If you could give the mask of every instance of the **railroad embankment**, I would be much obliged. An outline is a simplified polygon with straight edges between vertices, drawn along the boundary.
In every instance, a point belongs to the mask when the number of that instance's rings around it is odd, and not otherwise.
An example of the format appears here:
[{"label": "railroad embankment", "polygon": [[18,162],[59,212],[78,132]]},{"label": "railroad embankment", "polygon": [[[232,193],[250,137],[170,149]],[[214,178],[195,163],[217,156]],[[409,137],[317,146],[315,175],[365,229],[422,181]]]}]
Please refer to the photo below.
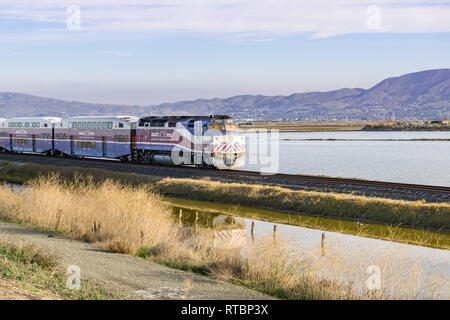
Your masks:
[{"label": "railroad embankment", "polygon": [[348,219],[357,219],[361,221],[369,221],[398,226],[399,225],[417,228],[436,229],[446,231],[450,230],[450,206],[449,202],[429,203],[423,200],[417,201],[407,201],[338,193],[300,190],[294,190],[282,187],[240,183],[224,183],[207,179],[190,179],[158,177],[133,173],[114,172],[109,170],[74,167],[64,167],[30,164],[3,162],[0,166],[0,178],[12,182],[23,183],[40,176],[55,172],[65,179],[74,180],[77,175],[90,176],[94,182],[100,182],[106,179],[113,179],[121,183],[150,186],[162,194],[180,197],[186,197],[196,200],[211,201],[236,205],[260,207],[278,210],[284,210],[301,214]]},{"label": "railroad embankment", "polygon": [[[144,180],[147,176],[147,181],[151,181],[153,177],[163,177],[195,179],[208,179],[225,183],[240,183],[271,186],[279,186],[294,190],[316,191],[320,192],[352,194],[361,196],[412,201],[424,200],[428,202],[448,202],[450,198],[450,188],[446,187],[402,184],[356,179],[337,178],[321,176],[278,174],[272,175],[262,175],[258,172],[248,171],[217,170],[180,166],[163,166],[102,160],[98,159],[81,159],[65,157],[49,157],[40,155],[0,153],[0,168],[2,163],[11,162],[17,165],[30,163],[58,168],[65,167],[79,167],[94,172],[96,168],[100,173],[102,169],[118,173],[125,173],[133,177],[137,174],[142,176],[138,179]],[[18,180],[28,173],[34,175],[26,168],[14,171],[11,166],[9,175],[18,174]]]},{"label": "railroad embankment", "polygon": [[407,201],[378,198],[373,198],[351,195],[298,190],[292,190],[280,187],[232,183],[224,184],[216,181],[166,178],[155,183],[157,189],[166,194],[173,196],[181,196],[199,200],[268,208],[279,210],[284,210],[312,215],[350,219],[358,219],[362,221],[370,221],[393,225],[400,225],[418,228],[428,228],[450,230],[450,203],[427,203],[423,201]]}]

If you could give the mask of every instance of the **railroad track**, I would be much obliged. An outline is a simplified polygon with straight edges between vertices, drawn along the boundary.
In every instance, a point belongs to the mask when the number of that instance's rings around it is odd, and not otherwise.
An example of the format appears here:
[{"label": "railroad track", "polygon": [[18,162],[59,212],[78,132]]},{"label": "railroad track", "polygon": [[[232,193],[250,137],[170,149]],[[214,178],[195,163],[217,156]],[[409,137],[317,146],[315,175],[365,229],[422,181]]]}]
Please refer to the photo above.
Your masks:
[{"label": "railroad track", "polygon": [[[271,175],[275,178],[290,179],[296,179],[307,180],[317,182],[339,184],[348,184],[368,186],[376,187],[391,188],[409,190],[426,191],[444,193],[450,194],[450,187],[426,185],[412,184],[401,183],[387,182],[368,180],[355,179],[343,178],[338,178],[318,176],[303,175],[281,174]],[[241,171],[235,170],[233,171],[228,171],[232,174],[244,174],[250,176],[259,175],[259,172],[245,171]]]},{"label": "railroad track", "polygon": [[67,166],[72,165],[87,167],[100,168],[124,172],[131,172],[152,175],[173,177],[196,178],[209,177],[218,180],[223,180],[232,182],[253,183],[282,186],[297,189],[323,189],[323,191],[343,192],[345,193],[354,192],[362,194],[412,200],[424,199],[441,202],[450,200],[450,187],[412,184],[376,181],[367,180],[318,176],[285,174],[262,175],[258,172],[239,170],[224,170],[204,169],[188,166],[165,166],[123,162],[88,158],[59,158],[33,154],[22,154],[0,153],[0,160],[14,161]]}]

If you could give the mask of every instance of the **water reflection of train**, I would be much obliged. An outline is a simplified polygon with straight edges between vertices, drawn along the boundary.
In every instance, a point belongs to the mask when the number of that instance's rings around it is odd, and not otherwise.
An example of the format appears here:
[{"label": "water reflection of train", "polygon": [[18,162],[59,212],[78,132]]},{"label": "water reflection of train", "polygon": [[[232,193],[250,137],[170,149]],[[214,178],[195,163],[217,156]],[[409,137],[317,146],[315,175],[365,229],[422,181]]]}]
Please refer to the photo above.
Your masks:
[{"label": "water reflection of train", "polygon": [[9,152],[22,153],[38,153],[50,156],[91,157],[103,159],[116,159],[124,161],[171,165],[194,165],[200,167],[229,168],[238,168],[243,166],[245,159],[245,137],[238,133],[238,124],[231,116],[213,116],[172,116],[158,117],[154,116],[139,118],[132,116],[82,116],[65,118],[47,117],[23,117],[7,119],[0,119],[0,150]]},{"label": "water reflection of train", "polygon": [[[239,248],[245,246],[246,242],[246,224],[244,219],[228,215],[212,212],[199,212],[195,210],[172,206],[172,212],[174,220],[181,224],[184,230],[188,236],[192,236],[196,225],[200,228],[210,229],[213,233],[213,239],[210,245],[214,247],[231,249],[232,248]],[[181,221],[179,221],[180,217],[179,210],[182,210]]]}]

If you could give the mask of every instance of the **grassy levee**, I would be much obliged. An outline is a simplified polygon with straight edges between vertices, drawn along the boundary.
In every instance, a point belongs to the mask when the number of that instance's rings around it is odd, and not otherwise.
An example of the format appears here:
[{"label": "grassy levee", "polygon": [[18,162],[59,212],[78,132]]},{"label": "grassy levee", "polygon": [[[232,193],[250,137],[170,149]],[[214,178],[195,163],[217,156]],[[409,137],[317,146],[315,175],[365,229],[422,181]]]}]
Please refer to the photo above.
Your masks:
[{"label": "grassy levee", "polygon": [[[83,280],[82,286],[77,290],[67,288],[66,283],[67,278],[60,266],[58,258],[47,251],[25,242],[19,242],[8,239],[0,239],[0,279],[6,279],[12,281],[17,290],[21,293],[25,293],[25,297],[31,295],[33,299],[37,298],[48,299],[87,299],[91,300],[108,299],[119,299],[119,295],[110,293],[99,286],[87,280]],[[8,295],[8,292],[1,292],[0,297],[5,294]]]},{"label": "grassy levee", "polygon": [[20,164],[8,162],[0,162],[0,179],[10,182],[25,183],[40,176],[56,172],[62,180],[74,181],[78,175],[89,176],[93,182],[101,182],[107,179],[113,179],[119,183],[130,184],[137,186],[149,186],[161,193],[170,196],[185,197],[196,200],[211,201],[228,204],[266,208],[276,210],[284,210],[308,215],[341,218],[380,223],[397,226],[405,226],[424,229],[450,230],[450,203],[427,203],[423,201],[406,201],[381,198],[375,198],[337,193],[312,191],[291,190],[286,188],[271,186],[254,185],[237,183],[223,183],[204,179],[200,180],[172,178],[159,179],[151,176],[132,173],[115,172],[107,170],[76,167],[65,167],[48,165],[26,164]]},{"label": "grassy levee", "polygon": [[379,198],[369,198],[361,196],[310,191],[292,190],[280,187],[230,183],[226,184],[208,180],[177,179],[167,178],[156,182],[156,188],[166,195],[181,196],[199,200],[268,208],[279,210],[287,210],[312,215],[357,219],[395,225],[399,225],[423,228],[450,229],[450,203],[425,203],[421,201],[414,202]]},{"label": "grassy levee", "polygon": [[90,176],[93,182],[100,182],[106,179],[113,179],[117,182],[137,185],[146,184],[150,184],[156,181],[152,176],[132,173],[116,172],[109,170],[94,168],[78,167],[74,166],[69,167],[49,165],[42,165],[30,163],[25,163],[4,161],[0,161],[0,181],[5,181],[13,183],[23,184],[40,176],[47,175],[53,173],[57,173],[61,179],[72,181],[79,175]]}]

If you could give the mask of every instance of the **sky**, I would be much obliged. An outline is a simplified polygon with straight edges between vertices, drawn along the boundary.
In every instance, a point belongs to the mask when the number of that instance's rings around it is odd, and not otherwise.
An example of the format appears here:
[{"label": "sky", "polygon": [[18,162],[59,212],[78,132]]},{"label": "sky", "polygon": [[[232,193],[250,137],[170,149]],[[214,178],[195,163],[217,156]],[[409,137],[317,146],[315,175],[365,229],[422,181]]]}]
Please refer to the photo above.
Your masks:
[{"label": "sky", "polygon": [[332,90],[347,87],[369,88],[385,78],[428,69],[450,68],[450,1],[380,0],[318,0],[312,1],[292,0],[71,0],[0,0],[0,92],[11,91],[70,100],[103,103],[148,105],[201,98],[227,97],[242,94],[287,95],[299,92]]}]

